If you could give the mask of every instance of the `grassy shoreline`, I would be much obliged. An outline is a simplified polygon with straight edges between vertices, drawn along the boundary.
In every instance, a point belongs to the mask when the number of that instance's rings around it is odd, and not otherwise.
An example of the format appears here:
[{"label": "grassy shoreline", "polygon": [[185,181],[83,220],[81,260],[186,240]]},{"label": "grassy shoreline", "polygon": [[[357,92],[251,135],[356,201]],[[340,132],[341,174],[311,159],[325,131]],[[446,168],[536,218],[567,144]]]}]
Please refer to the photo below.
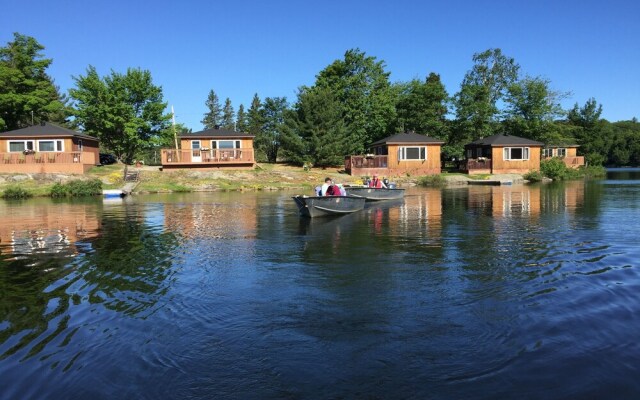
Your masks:
[{"label": "grassy shoreline", "polygon": [[[363,177],[347,175],[338,167],[322,169],[318,168],[305,169],[301,167],[279,164],[261,164],[252,170],[222,170],[206,171],[188,170],[162,171],[157,167],[127,167],[140,171],[140,181],[134,190],[133,194],[188,192],[238,191],[283,190],[296,190],[307,193],[312,192],[313,188],[323,183],[325,178],[330,177],[335,183],[350,184],[362,184]],[[120,164],[92,168],[86,175],[38,174],[7,174],[0,177],[0,195],[3,195],[8,188],[12,189],[18,186],[34,197],[49,197],[56,185],[74,180],[88,181],[98,179],[102,182],[102,189],[121,189],[124,185],[123,175],[125,166]],[[445,172],[434,176],[405,176],[389,178],[400,187],[420,186],[442,186],[465,185],[469,180],[498,179],[509,179],[515,182],[522,182],[523,176],[518,174],[500,175],[468,175],[456,172]]]}]

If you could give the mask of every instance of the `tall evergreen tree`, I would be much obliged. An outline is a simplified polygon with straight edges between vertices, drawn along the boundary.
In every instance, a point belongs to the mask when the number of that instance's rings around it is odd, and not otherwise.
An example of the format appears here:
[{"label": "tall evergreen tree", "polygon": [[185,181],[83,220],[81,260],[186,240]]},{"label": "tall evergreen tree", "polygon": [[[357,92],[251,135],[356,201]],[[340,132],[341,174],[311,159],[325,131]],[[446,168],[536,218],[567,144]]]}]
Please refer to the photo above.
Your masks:
[{"label": "tall evergreen tree", "polygon": [[251,105],[247,115],[247,132],[255,136],[259,135],[262,129],[264,122],[264,118],[262,108],[262,103],[256,92],[252,99]]},{"label": "tall evergreen tree", "polygon": [[220,105],[219,99],[217,95],[213,89],[209,93],[207,99],[205,103],[208,111],[204,115],[204,119],[200,122],[204,125],[204,129],[211,129],[217,126],[221,125],[222,119],[222,109]]},{"label": "tall evergreen tree", "polygon": [[247,132],[248,130],[248,122],[247,118],[248,118],[247,114],[244,109],[244,105],[240,103],[236,117],[236,130],[239,132]]},{"label": "tall evergreen tree", "polygon": [[287,124],[293,129],[287,132],[282,141],[283,145],[283,153],[291,160],[301,163],[308,162],[321,167],[340,165],[344,162],[344,156],[353,153],[355,146],[350,140],[346,126],[342,117],[342,107],[332,91],[327,88],[304,88],[300,91],[293,115],[295,117],[293,123]]},{"label": "tall evergreen tree", "polygon": [[234,111],[230,98],[226,98],[225,103],[223,108],[223,112],[220,126],[225,129],[231,130],[235,130]]},{"label": "tall evergreen tree", "polygon": [[568,113],[568,121],[575,129],[575,136],[580,146],[579,152],[585,155],[586,162],[596,165],[600,165],[606,162],[606,155],[608,152],[608,146],[611,142],[608,137],[611,130],[606,128],[606,122],[601,119],[602,105],[597,103],[596,98],[590,98],[583,107],[579,107],[577,103],[574,106]]},{"label": "tall evergreen tree", "polygon": [[263,121],[263,125],[261,131],[255,138],[255,145],[261,152],[265,154],[268,162],[273,163],[277,162],[280,148],[282,144],[282,139],[285,122],[285,113],[288,108],[288,104],[285,97],[275,97],[273,98],[267,97],[264,102],[262,111]]},{"label": "tall evergreen tree", "polygon": [[43,58],[42,52],[45,48],[32,37],[14,33],[14,40],[5,46],[0,48],[0,131],[17,129],[44,121],[64,123],[70,112],[66,97],[60,94],[52,79],[47,75],[46,70],[52,64],[52,59]]}]

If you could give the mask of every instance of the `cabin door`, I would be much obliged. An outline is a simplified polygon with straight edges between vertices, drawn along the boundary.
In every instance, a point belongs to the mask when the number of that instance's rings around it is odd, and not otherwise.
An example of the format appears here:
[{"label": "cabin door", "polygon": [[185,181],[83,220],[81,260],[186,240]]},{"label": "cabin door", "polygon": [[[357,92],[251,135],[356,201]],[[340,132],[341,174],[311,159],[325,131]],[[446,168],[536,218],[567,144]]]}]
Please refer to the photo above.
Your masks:
[{"label": "cabin door", "polygon": [[201,145],[201,144],[200,140],[193,140],[192,142],[191,140],[192,153],[192,157],[191,155],[192,162],[197,163],[198,163],[202,162]]}]

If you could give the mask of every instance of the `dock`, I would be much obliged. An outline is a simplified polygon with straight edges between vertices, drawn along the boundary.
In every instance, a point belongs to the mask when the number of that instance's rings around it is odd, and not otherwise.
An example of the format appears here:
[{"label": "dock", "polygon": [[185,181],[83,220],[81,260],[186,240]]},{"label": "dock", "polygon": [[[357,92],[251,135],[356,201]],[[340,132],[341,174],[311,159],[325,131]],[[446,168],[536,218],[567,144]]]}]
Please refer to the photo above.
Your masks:
[{"label": "dock", "polygon": [[509,180],[470,180],[466,182],[469,184],[467,185],[484,185],[495,186],[508,185],[512,185],[513,181]]}]

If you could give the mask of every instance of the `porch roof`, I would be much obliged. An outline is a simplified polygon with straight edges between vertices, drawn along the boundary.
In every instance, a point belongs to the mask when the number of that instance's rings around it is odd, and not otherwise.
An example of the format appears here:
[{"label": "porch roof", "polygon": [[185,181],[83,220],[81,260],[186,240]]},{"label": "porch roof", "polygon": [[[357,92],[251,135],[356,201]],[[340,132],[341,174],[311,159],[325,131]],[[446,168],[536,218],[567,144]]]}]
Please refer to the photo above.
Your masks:
[{"label": "porch roof", "polygon": [[529,146],[544,146],[544,143],[516,136],[504,134],[496,134],[472,142],[464,146],[466,147],[489,146],[493,147],[512,146],[520,146],[524,145]]},{"label": "porch roof", "polygon": [[385,138],[372,143],[369,147],[387,144],[444,144],[445,141],[431,137],[413,132],[406,132],[392,135]]},{"label": "porch roof", "polygon": [[212,128],[201,131],[185,133],[181,133],[179,137],[187,139],[212,138],[254,138],[255,136],[248,133],[242,132],[238,132],[231,130],[220,128]]},{"label": "porch roof", "polygon": [[98,142],[98,138],[53,124],[48,122],[45,122],[38,125],[34,125],[24,128],[0,133],[0,138],[28,138],[51,137],[75,137],[88,140],[92,140]]}]

